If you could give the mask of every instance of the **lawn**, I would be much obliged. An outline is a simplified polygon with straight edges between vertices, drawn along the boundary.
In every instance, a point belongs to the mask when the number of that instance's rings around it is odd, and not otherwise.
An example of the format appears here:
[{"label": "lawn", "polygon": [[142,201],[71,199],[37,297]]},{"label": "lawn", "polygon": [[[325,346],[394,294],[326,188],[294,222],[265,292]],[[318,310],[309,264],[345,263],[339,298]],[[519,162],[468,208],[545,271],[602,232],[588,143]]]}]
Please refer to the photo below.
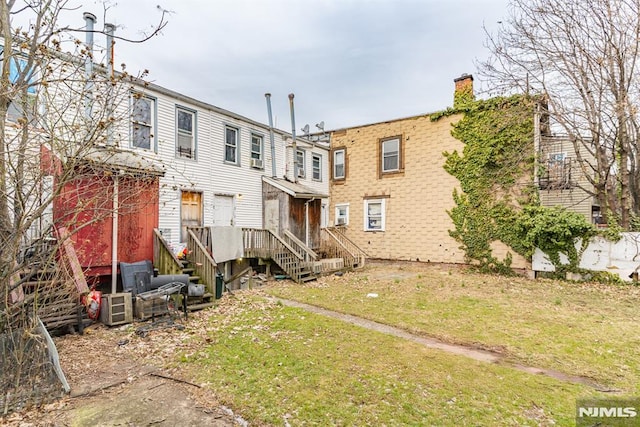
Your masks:
[{"label": "lawn", "polygon": [[[466,273],[462,271],[406,265],[374,265],[360,272],[328,277],[303,286],[285,282],[270,286],[267,290],[270,294],[307,303],[391,325],[422,335],[453,343],[466,344],[501,352],[514,362],[557,370],[570,374],[592,378],[602,385],[636,395],[640,392],[638,380],[640,376],[640,337],[638,301],[640,287],[567,282],[544,279],[533,280]],[[376,298],[367,297],[368,294],[377,294]]]},{"label": "lawn", "polygon": [[258,295],[249,294],[230,298],[210,313],[206,335],[193,338],[207,343],[197,351],[181,355],[178,365],[214,391],[219,400],[254,425],[431,425],[447,426],[485,425],[571,425],[574,421],[576,396],[596,395],[592,389],[537,375],[531,375],[508,368],[484,363],[426,348],[418,344],[268,301]]},{"label": "lawn", "polygon": [[[188,351],[179,352],[174,364],[196,381],[215,391],[216,398],[254,425],[575,425],[576,398],[583,397],[637,396],[640,361],[636,309],[639,287],[589,284],[498,277],[408,265],[374,265],[355,273],[327,277],[301,286],[288,281],[273,282],[257,290],[226,294],[217,307],[209,311],[195,330],[189,331]],[[541,375],[532,375],[506,366],[486,363],[428,348],[420,344],[277,303],[266,296],[279,296],[370,319],[443,341],[474,346],[500,352],[511,362],[557,370],[568,374],[586,376],[617,392],[605,393],[585,385],[573,384]]]}]

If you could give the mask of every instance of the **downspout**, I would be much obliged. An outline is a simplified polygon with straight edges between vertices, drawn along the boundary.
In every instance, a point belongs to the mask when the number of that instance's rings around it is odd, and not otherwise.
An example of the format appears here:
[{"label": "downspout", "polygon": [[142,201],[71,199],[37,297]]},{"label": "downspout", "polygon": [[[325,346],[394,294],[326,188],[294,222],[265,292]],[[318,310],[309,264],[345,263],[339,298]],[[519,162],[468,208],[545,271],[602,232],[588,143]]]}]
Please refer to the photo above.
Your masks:
[{"label": "downspout", "polygon": [[86,23],[86,43],[87,51],[85,59],[85,118],[89,121],[92,117],[93,91],[93,52],[94,40],[93,35],[94,29],[94,25],[96,21],[96,16],[86,11],[83,15]]},{"label": "downspout", "polygon": [[[113,147],[113,131],[111,121],[113,109],[113,95],[112,91],[113,85],[113,62],[114,58],[113,41],[113,34],[116,27],[112,24],[105,23],[105,28],[107,43],[107,77],[109,81],[107,99],[107,117],[108,121],[107,130],[107,143],[108,147]],[[118,259],[119,205],[119,171],[113,175],[114,179],[112,223],[112,252],[111,293],[115,294],[117,290]]]},{"label": "downspout", "polygon": [[306,201],[305,204],[305,243],[307,247],[310,247],[310,229],[309,210],[309,204],[317,199],[314,197]]},{"label": "downspout", "polygon": [[295,125],[294,104],[293,99],[294,101],[294,94],[292,93],[288,95],[289,99],[291,120],[292,128],[292,139],[293,161],[293,171],[294,173],[293,182],[296,183],[298,182],[298,172],[297,153],[296,136],[295,129],[296,129]]},{"label": "downspout", "polygon": [[277,178],[276,165],[275,145],[274,138],[273,122],[272,115],[271,102],[270,98],[271,96],[270,92],[265,94],[267,105],[268,115],[270,135],[270,143],[272,162],[272,178]]},{"label": "downspout", "polygon": [[118,231],[119,201],[119,182],[118,173],[114,173],[113,203],[112,232],[112,273],[111,278],[112,282],[111,293],[114,294],[117,292],[117,281],[118,259]]}]

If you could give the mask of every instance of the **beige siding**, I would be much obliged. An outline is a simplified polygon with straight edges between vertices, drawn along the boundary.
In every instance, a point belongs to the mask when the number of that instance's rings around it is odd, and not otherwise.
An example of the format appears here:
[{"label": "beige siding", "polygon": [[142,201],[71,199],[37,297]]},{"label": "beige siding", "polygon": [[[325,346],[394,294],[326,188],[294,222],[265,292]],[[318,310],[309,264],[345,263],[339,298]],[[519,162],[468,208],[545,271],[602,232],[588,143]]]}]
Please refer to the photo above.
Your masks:
[{"label": "beige siding", "polygon": [[[458,243],[448,235],[453,225],[447,213],[454,205],[451,191],[458,186],[458,181],[443,169],[445,151],[462,150],[463,144],[451,136],[451,126],[460,116],[445,118],[432,123],[427,115],[338,131],[332,133],[331,148],[347,147],[347,176],[344,182],[332,181],[331,188],[330,220],[335,223],[335,205],[349,203],[349,222],[346,234],[371,257],[377,258],[444,263],[464,263],[464,254]],[[404,148],[404,172],[396,175],[380,177],[378,171],[378,139],[402,135]],[[365,199],[377,196],[384,197],[386,206],[385,231],[365,231],[364,208]],[[514,267],[522,268],[527,263],[514,254]]]},{"label": "beige siding", "polygon": [[554,176],[551,177],[551,185],[541,185],[539,192],[541,205],[550,207],[559,206],[566,208],[570,211],[582,214],[590,223],[592,220],[592,207],[594,204],[594,198],[584,189],[591,189],[592,187],[582,172],[576,158],[575,149],[573,143],[566,138],[558,137],[542,137],[539,158],[542,165],[542,171],[545,167],[549,167],[549,157],[561,153],[566,155],[566,165],[563,167],[571,169],[567,176],[567,185],[561,186],[553,185]]}]

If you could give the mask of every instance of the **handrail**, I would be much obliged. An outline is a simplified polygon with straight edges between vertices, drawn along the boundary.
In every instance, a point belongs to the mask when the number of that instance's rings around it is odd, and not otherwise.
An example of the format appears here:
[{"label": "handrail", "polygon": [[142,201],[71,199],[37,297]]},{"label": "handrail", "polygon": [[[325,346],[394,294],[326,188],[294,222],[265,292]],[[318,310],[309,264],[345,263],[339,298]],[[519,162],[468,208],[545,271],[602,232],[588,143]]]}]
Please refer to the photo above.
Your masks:
[{"label": "handrail", "polygon": [[295,281],[300,282],[304,265],[304,257],[296,252],[291,245],[269,230],[248,228],[243,228],[243,238],[245,254],[246,257],[270,258],[277,264]]},{"label": "handrail", "polygon": [[196,237],[205,248],[212,253],[213,247],[212,249],[211,232],[211,227],[207,226],[196,226],[194,227],[190,226],[186,229],[193,231]]},{"label": "handrail", "polygon": [[158,229],[154,229],[153,242],[153,263],[160,273],[173,275],[182,274],[182,269],[183,267],[181,262],[173,252],[164,238],[161,234]]},{"label": "handrail", "polygon": [[349,239],[346,236],[343,232],[335,228],[328,227],[322,229],[322,233],[323,237],[322,241],[323,245],[323,250],[330,256],[341,258],[345,259],[345,265],[349,265],[353,268],[359,268],[364,267],[365,261],[367,256],[365,252]]},{"label": "handrail", "polygon": [[290,245],[297,253],[300,256],[307,262],[311,261],[315,261],[319,258],[316,252],[315,252],[288,230],[285,230],[281,238]]},{"label": "handrail", "polygon": [[195,271],[206,287],[209,292],[213,294],[217,271],[217,264],[205,246],[201,242],[192,230],[188,229],[187,231],[188,235],[188,241],[187,246],[189,250],[187,257],[191,261]]}]

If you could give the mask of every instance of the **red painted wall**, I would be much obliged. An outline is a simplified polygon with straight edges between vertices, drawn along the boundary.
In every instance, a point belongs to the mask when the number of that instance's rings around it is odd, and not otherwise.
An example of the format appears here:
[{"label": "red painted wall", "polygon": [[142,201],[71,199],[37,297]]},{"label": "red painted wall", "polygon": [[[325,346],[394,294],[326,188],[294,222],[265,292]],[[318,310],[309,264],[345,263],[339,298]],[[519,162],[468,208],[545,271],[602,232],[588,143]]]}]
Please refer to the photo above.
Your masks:
[{"label": "red painted wall", "polygon": [[[80,174],[71,182],[65,184],[60,195],[54,203],[54,221],[57,226],[66,226],[72,234],[72,239],[81,265],[90,276],[111,274],[112,254],[112,247],[114,179],[110,171],[92,172]],[[117,261],[131,262],[153,258],[153,229],[158,227],[159,178],[155,177],[140,177],[125,175],[118,177],[119,212],[118,223],[118,248]]]}]

